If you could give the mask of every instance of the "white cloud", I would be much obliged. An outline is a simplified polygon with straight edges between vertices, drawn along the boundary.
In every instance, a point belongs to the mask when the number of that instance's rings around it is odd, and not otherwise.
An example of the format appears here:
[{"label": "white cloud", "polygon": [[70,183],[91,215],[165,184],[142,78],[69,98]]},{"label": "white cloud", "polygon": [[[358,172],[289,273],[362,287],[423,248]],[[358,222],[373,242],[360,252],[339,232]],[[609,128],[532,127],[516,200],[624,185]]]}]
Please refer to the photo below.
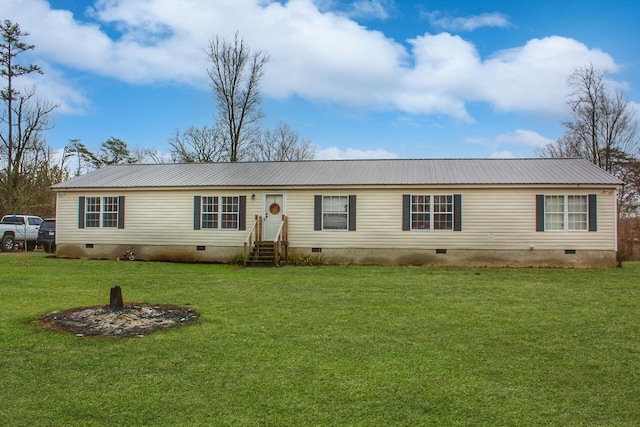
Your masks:
[{"label": "white cloud", "polygon": [[[556,36],[531,40],[523,46],[497,52],[487,58],[481,58],[475,46],[468,40],[446,33],[417,35],[408,41],[410,49],[379,32],[367,29],[345,15],[321,9],[311,0],[268,1],[262,0],[194,0],[187,2],[160,0],[135,1],[115,0],[97,0],[87,16],[73,16],[69,11],[53,10],[45,0],[3,0],[3,15],[32,33],[27,41],[36,45],[35,55],[50,65],[44,78],[53,96],[71,112],[86,109],[87,95],[82,93],[82,81],[64,82],[70,70],[112,78],[134,84],[188,84],[207,90],[206,58],[202,50],[212,36],[232,37],[237,30],[253,50],[263,49],[272,56],[261,83],[264,96],[279,98],[294,96],[313,101],[422,115],[437,114],[463,121],[473,121],[467,109],[467,102],[485,102],[502,112],[521,111],[559,115],[563,112],[567,77],[575,67],[588,63],[614,70],[618,67],[609,55],[572,39]],[[486,14],[449,24],[467,29],[508,25],[506,17],[495,14]],[[387,2],[383,0],[361,0],[353,6],[383,18]]]},{"label": "white cloud", "polygon": [[358,0],[351,5],[351,9],[348,14],[351,18],[374,19],[385,20],[389,18],[389,14],[386,5],[386,1],[382,0]]},{"label": "white cloud", "polygon": [[500,27],[502,28],[510,26],[509,21],[506,15],[499,13],[485,13],[478,15],[467,17],[456,17],[442,16],[442,12],[438,11],[424,13],[424,15],[434,27],[440,28],[449,31],[459,32],[460,31],[473,31],[479,28],[486,27]]},{"label": "white cloud", "polygon": [[573,39],[556,36],[552,36],[541,39],[532,39],[525,46],[496,52],[492,57],[486,60],[476,76],[479,83],[476,87],[478,99],[490,102],[500,111],[527,111],[558,114],[563,113],[567,92],[566,80],[576,67],[591,63],[594,67],[615,70],[617,67],[610,55],[596,49],[592,49]]},{"label": "white cloud", "polygon": [[365,150],[348,148],[344,150],[336,147],[331,147],[324,149],[319,149],[315,158],[319,160],[335,160],[358,159],[392,159],[399,158],[398,154],[387,151],[383,149],[379,149]]},{"label": "white cloud", "polygon": [[516,145],[537,148],[541,148],[554,142],[553,140],[546,138],[534,131],[518,129],[516,131],[509,133],[499,135],[496,140],[499,144]]}]

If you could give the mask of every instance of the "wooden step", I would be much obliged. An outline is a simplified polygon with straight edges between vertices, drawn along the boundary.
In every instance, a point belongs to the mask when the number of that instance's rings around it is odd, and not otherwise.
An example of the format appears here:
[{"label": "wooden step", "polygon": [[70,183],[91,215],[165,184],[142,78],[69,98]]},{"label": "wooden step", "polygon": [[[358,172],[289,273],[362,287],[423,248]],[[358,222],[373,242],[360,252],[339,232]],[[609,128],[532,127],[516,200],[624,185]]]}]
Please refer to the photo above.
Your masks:
[{"label": "wooden step", "polygon": [[246,264],[249,266],[271,266],[275,265],[275,246],[274,242],[264,241],[257,241],[254,245],[252,252],[250,253]]}]

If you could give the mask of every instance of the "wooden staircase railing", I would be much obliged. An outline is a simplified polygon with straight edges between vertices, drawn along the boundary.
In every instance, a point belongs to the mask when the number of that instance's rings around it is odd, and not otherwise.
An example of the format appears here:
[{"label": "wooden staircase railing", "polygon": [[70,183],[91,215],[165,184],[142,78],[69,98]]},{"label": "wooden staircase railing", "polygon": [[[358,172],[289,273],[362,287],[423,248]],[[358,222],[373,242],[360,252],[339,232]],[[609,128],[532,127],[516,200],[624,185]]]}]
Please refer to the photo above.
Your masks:
[{"label": "wooden staircase railing", "polygon": [[256,216],[255,221],[246,238],[244,244],[244,266],[267,265],[279,266],[282,263],[286,263],[288,259],[288,221],[287,217],[283,215],[281,223],[274,239],[269,241],[262,240],[263,220],[261,216]]}]

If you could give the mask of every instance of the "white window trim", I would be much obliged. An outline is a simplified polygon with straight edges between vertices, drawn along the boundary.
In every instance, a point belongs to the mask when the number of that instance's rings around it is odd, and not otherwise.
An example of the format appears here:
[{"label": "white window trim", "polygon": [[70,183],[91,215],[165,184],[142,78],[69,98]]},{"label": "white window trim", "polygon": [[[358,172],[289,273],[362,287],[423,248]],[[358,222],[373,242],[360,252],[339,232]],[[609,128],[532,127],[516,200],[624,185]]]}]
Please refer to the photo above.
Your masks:
[{"label": "white window trim", "polygon": [[[544,217],[544,231],[552,233],[576,233],[589,232],[589,224],[590,220],[589,215],[589,196],[586,194],[544,194],[544,201],[545,206]],[[547,216],[549,213],[546,208],[546,203],[547,197],[563,197],[563,229],[549,229],[548,226]],[[569,229],[569,214],[571,213],[586,214],[585,227],[582,229]],[[568,199],[570,196],[575,197],[583,197],[586,201],[585,208],[587,209],[583,212],[569,212],[569,206]],[[561,212],[551,212],[554,214],[558,214]]]},{"label": "white window trim", "polygon": [[[441,194],[411,193],[410,195],[410,231],[427,232],[450,232],[454,231],[454,214],[455,216],[454,208],[454,194]],[[450,228],[438,229],[434,228],[435,206],[435,198],[440,196],[451,197],[451,212],[439,213],[440,214],[450,215],[451,220],[450,223]],[[423,214],[427,212],[413,212],[413,196],[423,196],[429,198],[429,228],[413,228],[413,214]]]},{"label": "white window trim", "polygon": [[[101,218],[101,227],[106,228],[118,228],[119,216],[119,200],[118,196],[103,196],[101,202],[102,211],[100,216]],[[105,226],[105,214],[115,214],[115,220],[113,225]],[[111,210],[107,211],[106,209],[107,203],[107,199],[112,199],[112,205],[115,206],[115,210]]]},{"label": "white window trim", "polygon": [[[209,230],[232,231],[238,231],[240,226],[240,195],[200,195],[200,230]],[[237,208],[235,212],[223,212],[223,199],[227,199],[230,198],[235,198],[237,202],[233,205]],[[235,228],[225,228],[222,226],[223,222],[223,214],[230,214],[235,215],[235,221],[236,225]],[[204,227],[204,223],[203,216],[210,213],[217,214],[217,217],[215,227]],[[215,208],[213,212],[204,212],[205,198],[211,198],[216,199],[214,204]]]},{"label": "white window trim", "polygon": [[[321,211],[322,219],[322,231],[335,232],[344,232],[349,231],[349,195],[340,194],[334,195],[328,194],[330,195],[322,194],[322,213]],[[344,214],[346,219],[345,224],[345,228],[325,228],[325,214]],[[346,212],[336,211],[325,211],[325,198],[346,198]]]}]

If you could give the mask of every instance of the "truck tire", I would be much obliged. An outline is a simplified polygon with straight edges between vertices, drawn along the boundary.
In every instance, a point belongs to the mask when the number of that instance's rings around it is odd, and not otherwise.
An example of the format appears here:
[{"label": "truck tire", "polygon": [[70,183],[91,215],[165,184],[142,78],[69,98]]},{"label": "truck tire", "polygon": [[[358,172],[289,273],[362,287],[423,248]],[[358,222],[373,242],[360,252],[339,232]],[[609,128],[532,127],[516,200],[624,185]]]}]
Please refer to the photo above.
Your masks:
[{"label": "truck tire", "polygon": [[14,237],[10,235],[6,235],[2,240],[2,244],[0,249],[4,252],[10,252],[14,250],[15,248],[15,241]]}]

